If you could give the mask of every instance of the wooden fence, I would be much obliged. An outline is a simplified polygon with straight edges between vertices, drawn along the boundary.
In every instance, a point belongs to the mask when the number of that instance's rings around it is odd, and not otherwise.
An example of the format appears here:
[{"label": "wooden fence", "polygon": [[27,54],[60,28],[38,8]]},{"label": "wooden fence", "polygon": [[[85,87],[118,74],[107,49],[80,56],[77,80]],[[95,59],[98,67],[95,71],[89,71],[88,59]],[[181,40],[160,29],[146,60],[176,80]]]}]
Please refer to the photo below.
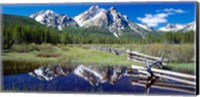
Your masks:
[{"label": "wooden fence", "polygon": [[167,58],[163,58],[163,60],[161,57],[157,57],[144,54],[134,51],[127,50],[126,52],[128,56],[127,59],[133,61],[139,62],[140,63],[144,63],[146,57],[146,59],[147,59],[149,63],[153,63],[159,60],[161,61],[162,60],[163,61],[163,65],[167,65],[167,64],[169,60]]},{"label": "wooden fence", "polygon": [[153,72],[153,77],[149,72],[147,67],[133,65],[131,66],[132,76],[132,85],[137,85],[144,86],[147,93],[148,94],[149,89],[152,87],[164,89],[166,89],[178,91],[186,92],[195,94],[196,82],[196,76],[194,75],[192,75],[181,73],[165,70],[163,70],[155,68],[150,68],[150,71]]}]

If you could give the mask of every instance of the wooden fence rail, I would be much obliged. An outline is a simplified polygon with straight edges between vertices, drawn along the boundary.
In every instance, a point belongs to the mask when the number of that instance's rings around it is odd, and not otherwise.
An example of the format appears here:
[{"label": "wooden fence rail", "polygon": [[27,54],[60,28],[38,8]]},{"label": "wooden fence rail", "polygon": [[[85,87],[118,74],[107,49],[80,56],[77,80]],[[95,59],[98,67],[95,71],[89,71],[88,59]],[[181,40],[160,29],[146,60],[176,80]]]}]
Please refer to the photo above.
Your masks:
[{"label": "wooden fence rail", "polygon": [[149,63],[153,63],[159,60],[161,61],[161,59],[163,62],[163,65],[167,65],[167,64],[169,60],[166,58],[163,59],[163,61],[162,58],[161,57],[157,57],[144,54],[134,51],[127,50],[126,52],[128,56],[127,59],[132,61],[141,62],[139,63],[144,63],[146,57],[146,59],[147,59]]},{"label": "wooden fence rail", "polygon": [[[148,71],[148,67],[147,67],[132,65],[131,67],[132,71],[132,75],[129,72],[129,76],[133,76],[132,77],[131,81],[132,79],[132,85],[140,85],[145,87],[145,90],[147,94],[149,93],[149,89],[152,87],[164,89],[167,89],[179,91],[193,93],[195,93],[196,83],[196,79],[195,75],[192,75],[181,73],[165,70],[163,70],[156,68],[150,68],[150,71]],[[151,72],[153,73],[153,78],[151,73]],[[166,81],[167,80],[169,81]]]},{"label": "wooden fence rail", "polygon": [[[184,83],[190,85],[196,85],[196,76],[187,74],[180,73],[166,70],[162,70],[154,68],[151,68],[152,71],[156,77],[168,79],[177,81],[178,82]],[[150,76],[149,72],[145,71],[148,69],[146,68],[141,66],[137,66],[133,65],[130,67],[134,70],[136,70],[140,73],[146,74],[146,75]]]}]

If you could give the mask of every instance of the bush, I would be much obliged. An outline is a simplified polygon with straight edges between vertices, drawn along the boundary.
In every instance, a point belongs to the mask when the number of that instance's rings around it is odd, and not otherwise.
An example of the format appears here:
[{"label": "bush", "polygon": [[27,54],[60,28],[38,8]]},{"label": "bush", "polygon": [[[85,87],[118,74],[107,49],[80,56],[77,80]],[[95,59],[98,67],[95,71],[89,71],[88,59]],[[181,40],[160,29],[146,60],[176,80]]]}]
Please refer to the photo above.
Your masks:
[{"label": "bush", "polygon": [[16,52],[24,52],[22,53],[34,51],[39,51],[39,49],[38,45],[34,44],[36,43],[30,43],[32,44],[27,45],[29,44],[16,44],[11,47],[11,51]]},{"label": "bush", "polygon": [[44,43],[39,46],[39,51],[43,52],[47,52],[51,53],[56,51],[56,48],[54,47],[50,44],[49,44]]},{"label": "bush", "polygon": [[35,51],[47,52],[52,53],[56,51],[57,50],[56,47],[55,47],[50,44],[48,44],[44,43],[40,45],[34,44],[36,43],[33,43],[29,44],[16,44],[11,47],[11,51],[16,52],[23,53],[27,52],[25,53]]},{"label": "bush", "polygon": [[186,63],[191,62],[193,57],[194,57],[194,49],[193,45],[175,45],[177,46],[173,46],[168,49],[170,50],[169,57],[170,55],[169,59],[172,61],[181,62],[182,63]]}]

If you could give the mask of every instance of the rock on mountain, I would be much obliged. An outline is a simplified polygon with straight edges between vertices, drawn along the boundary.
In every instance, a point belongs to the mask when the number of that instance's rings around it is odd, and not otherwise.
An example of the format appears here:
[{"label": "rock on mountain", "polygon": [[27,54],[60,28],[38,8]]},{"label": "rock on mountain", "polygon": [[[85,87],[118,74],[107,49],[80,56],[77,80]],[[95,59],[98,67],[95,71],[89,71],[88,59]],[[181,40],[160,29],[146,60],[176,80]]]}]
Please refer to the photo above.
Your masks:
[{"label": "rock on mountain", "polygon": [[51,27],[61,30],[66,27],[72,27],[77,26],[77,23],[73,20],[74,19],[66,15],[62,15],[58,14],[55,12],[51,10],[45,10],[43,11],[37,12],[32,14],[31,16],[30,14],[30,18],[32,18],[38,22],[41,22],[39,23],[49,26],[47,27]]},{"label": "rock on mountain", "polygon": [[159,28],[158,31],[167,32],[173,31],[174,32],[183,32],[192,31],[196,31],[196,23],[194,22],[190,22],[192,23],[185,24],[181,25],[183,24],[168,24],[164,27]]},{"label": "rock on mountain", "polygon": [[91,6],[89,9],[82,13],[77,16],[74,17],[74,19],[80,27],[88,27],[92,26],[99,27],[103,27],[108,28],[110,32],[112,32],[115,36],[116,37],[120,37],[124,32],[126,28],[128,28],[132,30],[131,32],[139,34],[140,36],[144,38],[144,33],[148,32],[148,31],[142,28],[133,22],[129,20],[127,16],[123,15],[117,11],[114,7],[109,8],[111,9],[106,10],[95,5],[96,6]]}]

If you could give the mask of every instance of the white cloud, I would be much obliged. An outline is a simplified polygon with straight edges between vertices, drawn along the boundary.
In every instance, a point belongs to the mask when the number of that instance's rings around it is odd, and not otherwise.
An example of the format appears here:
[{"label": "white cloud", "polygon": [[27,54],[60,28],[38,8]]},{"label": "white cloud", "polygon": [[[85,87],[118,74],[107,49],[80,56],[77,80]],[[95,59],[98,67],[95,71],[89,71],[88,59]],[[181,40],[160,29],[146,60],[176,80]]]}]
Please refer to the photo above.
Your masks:
[{"label": "white cloud", "polygon": [[178,9],[170,8],[166,8],[161,10],[156,10],[156,12],[160,12],[173,13],[173,14],[178,13],[179,14],[187,12],[188,11],[186,11],[182,9]]},{"label": "white cloud", "polygon": [[141,18],[141,17],[136,18],[143,23],[146,24],[151,27],[155,27],[159,25],[158,24],[162,23],[166,23],[167,21],[167,19],[166,18],[170,15],[166,13],[159,13],[157,14],[145,14],[145,17]]},{"label": "white cloud", "polygon": [[138,17],[137,19],[143,23],[146,24],[151,27],[155,27],[159,25],[161,23],[167,23],[167,18],[171,15],[180,14],[188,12],[187,11],[180,9],[168,8],[167,8],[160,10],[156,10],[157,14],[145,14],[145,17]]}]

